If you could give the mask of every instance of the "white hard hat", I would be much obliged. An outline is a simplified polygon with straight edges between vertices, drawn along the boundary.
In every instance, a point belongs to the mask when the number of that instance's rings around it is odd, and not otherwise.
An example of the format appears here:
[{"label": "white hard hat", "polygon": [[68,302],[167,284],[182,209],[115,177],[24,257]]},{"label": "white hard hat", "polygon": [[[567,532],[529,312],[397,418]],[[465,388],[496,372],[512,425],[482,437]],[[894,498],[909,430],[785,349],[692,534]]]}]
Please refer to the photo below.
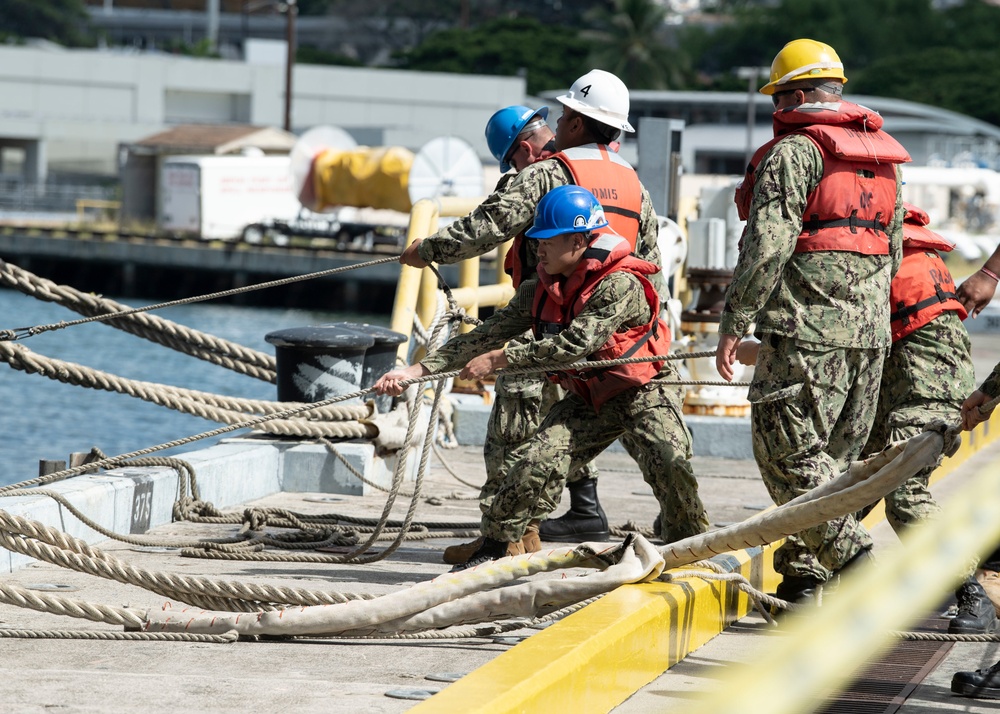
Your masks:
[{"label": "white hard hat", "polygon": [[628,88],[618,77],[604,70],[595,69],[582,76],[574,82],[568,93],[557,97],[557,101],[573,110],[614,128],[628,132],[636,131],[628,121],[628,117],[630,105]]}]

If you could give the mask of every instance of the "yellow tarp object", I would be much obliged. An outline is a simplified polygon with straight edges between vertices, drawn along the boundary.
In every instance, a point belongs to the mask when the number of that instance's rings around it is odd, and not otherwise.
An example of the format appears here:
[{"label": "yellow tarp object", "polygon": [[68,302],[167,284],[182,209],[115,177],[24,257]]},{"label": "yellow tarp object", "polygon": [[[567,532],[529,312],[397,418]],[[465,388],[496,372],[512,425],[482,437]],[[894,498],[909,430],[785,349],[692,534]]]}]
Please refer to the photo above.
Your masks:
[{"label": "yellow tarp object", "polygon": [[368,207],[409,212],[412,208],[408,192],[408,175],[415,156],[412,152],[402,147],[358,147],[349,151],[327,150],[313,158],[312,175],[313,200],[308,202],[305,195],[299,198],[308,208],[319,211],[336,206]]}]

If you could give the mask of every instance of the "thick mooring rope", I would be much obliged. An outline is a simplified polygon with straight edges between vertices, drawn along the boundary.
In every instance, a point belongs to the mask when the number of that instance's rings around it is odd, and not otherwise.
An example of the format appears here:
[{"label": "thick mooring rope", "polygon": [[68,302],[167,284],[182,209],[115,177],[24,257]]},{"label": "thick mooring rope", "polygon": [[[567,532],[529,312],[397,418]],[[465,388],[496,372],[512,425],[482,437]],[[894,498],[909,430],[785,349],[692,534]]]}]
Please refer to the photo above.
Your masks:
[{"label": "thick mooring rope", "polygon": [[23,339],[46,332],[58,330],[77,325],[101,321],[116,320],[151,311],[212,300],[328,276],[357,269],[398,261],[400,256],[391,256],[374,260],[256,284],[142,307],[70,321],[63,321],[46,325],[0,330],[0,341],[10,341]]},{"label": "thick mooring rope", "polygon": [[8,549],[61,567],[127,584],[139,586],[163,596],[197,606],[205,606],[191,601],[222,600],[235,604],[241,602],[251,604],[238,611],[253,611],[267,605],[315,605],[341,603],[356,600],[373,599],[372,595],[311,590],[213,579],[204,577],[152,571],[134,567],[114,556],[63,532],[33,521],[0,510],[0,545]]},{"label": "thick mooring rope", "polygon": [[[273,356],[156,316],[130,312],[131,308],[101,296],[82,292],[66,285],[59,285],[7,262],[0,261],[0,283],[40,300],[57,303],[87,317],[100,316],[107,324],[139,337],[249,376],[272,383],[276,382],[276,364]],[[120,315],[112,319],[106,316],[116,313]]]},{"label": "thick mooring rope", "polygon": [[[79,313],[90,315],[85,319],[37,327],[0,331],[0,345],[17,349],[1,350],[11,365],[26,371],[46,374],[65,382],[125,393],[230,425],[226,428],[112,458],[106,458],[36,480],[40,484],[105,465],[109,465],[198,439],[264,423],[272,433],[282,433],[282,420],[285,416],[335,412],[334,403],[352,398],[352,394],[312,405],[262,404],[126,379],[34,355],[20,346],[2,344],[44,332],[96,321],[108,321],[135,334],[166,344],[196,343],[195,347],[179,349],[260,378],[260,367],[268,368],[274,364],[259,353],[234,349],[223,341],[204,348],[206,340],[193,331],[184,333],[184,341],[166,327],[169,323],[139,315],[152,310],[217,298],[395,260],[393,256],[364,264],[136,309],[128,309],[111,301],[89,300],[76,291],[62,291],[52,283],[34,283],[36,296],[47,290],[45,299],[72,304]],[[268,611],[285,604],[306,605],[311,596],[293,595],[291,603],[266,597],[274,591],[257,591],[250,597],[234,594],[240,588],[202,579],[195,581],[136,569],[59,533],[23,522],[19,529],[11,521],[0,532],[0,543],[11,550],[77,570],[139,585],[165,596],[205,608],[239,612]],[[267,546],[279,548],[294,547],[308,537],[310,546],[356,542],[356,538],[332,528],[313,528],[291,513],[270,513],[255,519],[244,516],[244,527],[239,537],[197,542],[200,547],[215,553],[230,553]],[[431,424],[425,435],[416,482],[406,516],[395,536],[384,532],[395,497],[399,494],[408,450],[401,450],[385,509],[366,542],[344,556],[329,558],[334,562],[370,562],[389,556],[409,536],[420,537],[428,532],[410,532],[434,436],[445,375],[431,375],[437,383],[431,414]],[[428,344],[436,344],[441,329],[448,320],[474,321],[457,308],[450,291],[441,281],[450,306],[435,322],[433,334],[428,336]],[[293,524],[305,534],[270,536],[258,531],[275,517]],[[0,264],[0,280],[32,282],[24,271]],[[591,369],[648,360],[634,358],[561,367]],[[411,443],[420,407],[419,399],[412,402],[406,443]],[[391,536],[394,541],[382,552],[361,557],[373,543]],[[90,520],[53,491],[41,493],[59,500],[84,521]],[[265,416],[243,421],[244,412],[265,411]],[[652,360],[687,359],[703,355],[689,353]],[[251,363],[251,368],[231,366],[244,361]],[[23,602],[39,602],[23,595],[17,596]],[[99,533],[124,539],[98,527]],[[136,539],[127,542],[146,544],[151,541]],[[359,596],[341,596],[344,603]],[[513,371],[539,372],[552,368]],[[10,495],[21,494],[15,489],[8,489]],[[158,339],[147,336],[154,332],[161,335]],[[0,522],[11,514],[0,513]],[[182,492],[176,508],[185,497]],[[324,594],[320,599],[337,596]],[[316,434],[291,433],[297,436]]]},{"label": "thick mooring rope", "polygon": [[[244,400],[139,380],[128,379],[66,361],[48,358],[38,354],[21,345],[0,341],[0,361],[7,362],[10,367],[29,373],[39,374],[67,384],[120,393],[208,420],[226,424],[236,424],[244,421],[246,411],[262,411],[275,416],[293,405],[255,400]],[[377,435],[377,427],[360,423],[356,420],[370,415],[370,410],[363,405],[335,407],[308,412],[311,419],[323,418],[339,420],[331,422],[271,419],[261,429],[273,434],[310,438],[327,437],[348,439],[355,438],[372,438]]]}]

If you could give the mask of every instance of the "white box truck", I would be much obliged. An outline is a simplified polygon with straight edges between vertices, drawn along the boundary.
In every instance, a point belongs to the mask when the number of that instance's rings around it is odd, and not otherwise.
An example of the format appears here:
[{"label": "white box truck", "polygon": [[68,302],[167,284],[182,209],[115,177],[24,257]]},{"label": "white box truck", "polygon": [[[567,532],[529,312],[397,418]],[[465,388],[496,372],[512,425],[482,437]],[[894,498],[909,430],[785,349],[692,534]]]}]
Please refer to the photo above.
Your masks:
[{"label": "white box truck", "polygon": [[245,226],[271,220],[291,220],[299,213],[300,205],[292,190],[288,156],[170,156],[163,159],[160,166],[157,208],[157,224],[160,230],[193,234],[207,240],[235,240],[240,238]]}]

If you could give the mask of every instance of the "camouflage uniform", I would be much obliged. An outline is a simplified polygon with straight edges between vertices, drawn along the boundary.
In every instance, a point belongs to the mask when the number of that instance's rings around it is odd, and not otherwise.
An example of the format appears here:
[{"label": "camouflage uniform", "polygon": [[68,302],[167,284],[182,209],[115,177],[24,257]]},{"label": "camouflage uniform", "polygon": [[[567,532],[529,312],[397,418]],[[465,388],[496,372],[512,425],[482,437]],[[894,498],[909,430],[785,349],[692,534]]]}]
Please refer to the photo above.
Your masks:
[{"label": "camouflage uniform", "polygon": [[1000,363],[993,370],[989,376],[978,389],[991,398],[994,399],[1000,396]]},{"label": "camouflage uniform", "polygon": [[[707,530],[708,523],[690,463],[690,436],[680,416],[682,390],[675,386],[650,384],[623,392],[605,403],[598,414],[576,394],[561,399],[545,417],[535,437],[519,453],[520,458],[498,483],[493,502],[483,516],[483,534],[498,541],[513,542],[521,538],[527,523],[539,513],[550,513],[559,503],[566,473],[589,461],[619,437],[636,460],[660,504],[665,536],[670,541]],[[626,273],[612,273],[599,284],[583,309],[560,334],[534,341],[506,344],[505,354],[512,367],[543,367],[556,363],[571,364],[597,351],[618,329],[649,324],[649,307],[635,277]],[[421,362],[432,371],[455,369],[475,355],[494,349],[530,328],[534,286],[522,285],[509,305],[495,313],[472,332],[457,336]],[[669,361],[658,377],[675,381],[679,375]]]},{"label": "camouflage uniform", "polygon": [[[944,419],[957,425],[962,402],[975,388],[970,342],[968,334],[957,313],[949,310],[894,344],[885,362],[875,422],[865,453],[876,453],[891,443],[908,439],[919,434],[927,423],[935,419]],[[940,511],[928,488],[928,478],[941,462],[924,469],[885,498],[887,520],[898,534],[904,526],[938,515]]]},{"label": "camouflage uniform", "polygon": [[[527,375],[501,374],[496,380],[494,405],[488,420],[484,451],[487,479],[480,492],[480,506],[484,513],[492,502],[501,477],[506,474],[518,459],[522,450],[534,437],[543,418],[557,401],[565,396],[564,390],[558,385],[544,377],[536,374]],[[598,478],[597,466],[589,462],[568,474],[567,482]],[[548,515],[549,511],[539,511],[534,517],[541,520]]]},{"label": "camouflage uniform", "polygon": [[[503,176],[492,195],[466,217],[458,220],[421,242],[417,251],[425,261],[448,264],[481,255],[509,240],[532,224],[537,203],[552,188],[573,183],[572,175],[559,160],[549,159],[537,162],[518,173]],[[495,401],[488,423],[484,451],[487,478],[480,494],[480,505],[484,512],[492,501],[499,479],[517,460],[520,449],[531,440],[549,407],[562,396],[560,389],[541,375],[501,375],[496,382]],[[643,188],[636,256],[658,265],[661,259],[657,244],[658,226],[648,193]],[[524,273],[533,285],[537,263],[536,242],[527,239]],[[598,472],[595,465],[587,463],[569,474],[568,481],[597,478]],[[649,277],[658,291],[662,292],[663,280],[658,273]],[[535,517],[542,518],[548,514],[543,512]]]},{"label": "camouflage uniform", "polygon": [[[840,251],[794,252],[808,195],[817,187],[823,175],[823,157],[815,145],[805,136],[791,135],[777,143],[759,164],[746,234],[720,324],[720,333],[743,336],[756,320],[756,334],[763,340],[749,397],[752,404],[752,433],[755,457],[773,499],[781,504],[834,477],[861,454],[874,418],[883,360],[890,344],[889,286],[901,259],[901,230],[903,214],[897,169],[897,210],[889,227],[890,255],[882,256]],[[774,555],[775,570],[785,575],[814,578],[822,582],[862,549],[872,546],[869,534],[851,515],[791,537]]]},{"label": "camouflage uniform", "polygon": [[[514,237],[532,224],[538,200],[554,187],[573,184],[572,175],[558,159],[547,159],[532,164],[512,177],[509,181],[498,184],[498,189],[467,216],[457,220],[421,242],[418,248],[419,255],[425,261],[447,264],[482,255]],[[658,225],[648,192],[643,188],[636,256],[660,266],[661,258],[657,244]],[[530,239],[527,243],[527,263],[523,274],[533,276],[537,263],[536,245]],[[663,279],[659,273],[649,278],[662,295]]]}]

